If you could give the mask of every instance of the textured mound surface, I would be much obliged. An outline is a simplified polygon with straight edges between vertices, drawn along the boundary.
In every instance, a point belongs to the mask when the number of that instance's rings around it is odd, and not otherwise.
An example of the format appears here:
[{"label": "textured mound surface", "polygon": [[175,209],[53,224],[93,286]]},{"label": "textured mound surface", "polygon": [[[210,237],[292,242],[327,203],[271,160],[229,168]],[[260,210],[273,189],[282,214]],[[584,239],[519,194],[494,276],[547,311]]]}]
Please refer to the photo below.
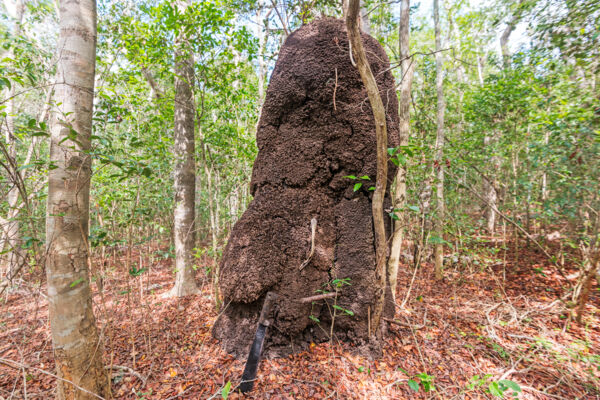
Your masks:
[{"label": "textured mound surface", "polygon": [[[254,199],[231,233],[221,264],[220,285],[226,307],[214,326],[213,333],[228,351],[245,357],[253,337],[263,300],[267,291],[275,291],[280,295],[273,324],[265,342],[265,355],[270,356],[285,355],[310,343],[328,340],[335,303],[351,313],[336,310],[334,333],[338,339],[362,343],[368,336],[368,313],[378,295],[375,282],[375,250],[371,211],[371,190],[376,174],[376,149],[375,126],[366,91],[356,68],[351,64],[347,36],[343,20],[323,19],[302,27],[289,36],[281,49],[267,92],[257,132],[258,155],[253,168],[251,189]],[[398,144],[398,108],[393,76],[389,70],[389,61],[382,47],[370,36],[363,34],[365,48],[387,112],[389,148]],[[347,279],[337,298],[305,305],[295,300],[317,294],[319,290],[331,291],[335,279]],[[300,271],[300,266],[311,252],[311,218],[317,219],[314,254],[306,267]],[[353,191],[355,182],[347,175],[369,176],[359,191]],[[389,176],[393,177],[396,168],[391,163]]]}]

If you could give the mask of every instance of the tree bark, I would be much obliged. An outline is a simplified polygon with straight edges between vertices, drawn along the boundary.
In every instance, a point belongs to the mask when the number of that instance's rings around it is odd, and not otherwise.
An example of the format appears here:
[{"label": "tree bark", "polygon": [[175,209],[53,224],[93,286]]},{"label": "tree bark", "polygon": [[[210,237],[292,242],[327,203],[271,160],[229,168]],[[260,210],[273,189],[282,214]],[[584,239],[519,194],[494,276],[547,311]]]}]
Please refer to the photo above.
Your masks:
[{"label": "tree bark", "polygon": [[[4,222],[3,226],[4,236],[0,242],[0,252],[7,250],[6,255],[1,257],[4,262],[5,260],[6,266],[2,268],[3,262],[0,262],[0,271],[5,271],[7,276],[11,276],[11,272],[19,268],[19,264],[25,260],[20,250],[21,244],[21,240],[20,226],[18,218],[20,208],[18,206],[19,193],[18,182],[14,181],[12,186],[7,195],[8,204],[9,208],[7,218]],[[17,152],[15,136],[15,125],[14,121],[16,112],[15,101],[16,85],[13,83],[10,88],[5,121],[6,125],[5,134],[9,155],[15,162],[17,158]],[[22,21],[24,16],[25,6],[23,0],[17,0],[10,4],[5,0],[5,7],[14,18],[14,28],[11,36],[17,38],[21,33]],[[9,53],[9,58],[15,57],[12,48]],[[21,175],[20,171],[15,168],[14,175]]]},{"label": "tree bark", "polygon": [[359,29],[359,20],[360,0],[349,0],[346,22],[349,40],[356,65],[366,89],[373,113],[376,130],[377,146],[377,173],[375,190],[373,194],[372,205],[373,220],[376,249],[376,262],[375,279],[381,294],[374,307],[371,317],[370,325],[372,330],[369,334],[377,331],[380,324],[385,296],[386,270],[388,250],[383,215],[383,204],[387,182],[387,131],[385,110],[376,81],[367,59]]},{"label": "tree bark", "polygon": [[258,64],[259,68],[258,73],[258,89],[259,105],[261,105],[264,99],[265,93],[266,67],[264,59],[267,40],[268,30],[268,15],[264,20],[265,26],[265,30],[263,33],[263,23],[262,12],[263,8],[261,6],[256,12],[257,34],[259,43],[258,56]]},{"label": "tree bark", "polygon": [[[57,167],[49,171],[46,235],[47,257],[46,266],[49,306],[49,313],[54,353],[58,376],[100,396],[107,396],[109,392],[109,382],[102,363],[103,348],[96,326],[89,283],[88,268],[89,263],[88,228],[91,161],[89,154],[91,135],[95,68],[96,30],[96,5],[94,0],[60,0],[60,30],[58,48],[57,76],[55,90],[55,103],[59,105],[51,120],[50,162]],[[85,392],[62,380],[57,380],[57,399],[91,399],[95,397]]]},{"label": "tree bark", "polygon": [[500,37],[500,41],[502,56],[504,67],[508,67],[510,64],[510,56],[511,58],[510,50],[508,46],[509,38],[515,27],[513,20],[511,20],[508,24]]},{"label": "tree bark", "polygon": [[[192,267],[193,263],[193,251],[195,243],[195,128],[194,122],[195,108],[192,88],[194,80],[193,59],[188,50],[188,41],[184,32],[177,32],[175,47],[175,87],[174,110],[174,155],[175,159],[174,174],[174,190],[175,194],[174,219],[175,262],[176,274],[175,285],[167,295],[179,297],[190,295],[198,291]],[[177,1],[178,9],[183,13],[187,7],[187,3],[183,1]]]},{"label": "tree bark", "polygon": [[496,151],[496,144],[498,140],[497,135],[496,137],[492,131],[492,136],[484,136],[484,147],[492,152],[490,159],[492,166],[492,170],[488,177],[482,177],[483,183],[484,196],[488,204],[485,211],[486,217],[486,228],[490,236],[494,234],[496,222],[496,214],[495,209],[497,205],[496,177],[498,169],[500,168],[500,158],[494,154]]},{"label": "tree bark", "polygon": [[500,43],[503,62],[504,69],[510,67],[511,55],[510,50],[508,44],[510,36],[514,30],[521,19],[523,12],[521,8],[525,0],[520,0],[517,4],[517,8],[515,12],[511,17],[500,38]]},{"label": "tree bark", "polygon": [[365,0],[360,0],[360,18],[361,24],[360,24],[362,31],[370,35],[371,33],[371,28],[369,19],[368,14],[368,9],[366,3],[365,5]]},{"label": "tree bark", "polygon": [[211,257],[213,272],[213,293],[216,309],[219,309],[221,305],[219,287],[219,264],[217,258],[218,239],[217,234],[217,219],[215,213],[214,196],[212,186],[212,177],[211,166],[209,166],[208,153],[208,148],[205,142],[203,144],[202,152],[203,156],[204,172],[206,180],[206,191],[208,199],[208,203],[210,224],[211,245],[212,253]]},{"label": "tree bark", "polygon": [[[413,60],[409,54],[409,38],[410,34],[409,27],[410,0],[402,0],[400,8],[399,41],[399,50],[402,81],[400,90],[399,117],[400,122],[399,127],[400,147],[399,151],[403,151],[403,148],[408,145],[410,132],[410,114],[411,92],[414,70]],[[404,210],[406,202],[406,185],[407,165],[399,163],[395,181],[394,213],[398,218],[393,222],[394,226],[390,256],[387,269],[387,277],[394,300],[396,295],[398,269],[404,233],[403,229],[407,221],[407,217]]]},{"label": "tree bark", "polygon": [[437,105],[437,134],[435,148],[435,162],[434,169],[436,172],[436,190],[437,214],[435,219],[434,230],[435,234],[438,239],[434,245],[435,263],[435,276],[438,280],[443,278],[443,243],[441,243],[443,236],[443,229],[445,209],[444,200],[444,163],[443,158],[444,136],[444,124],[445,102],[443,90],[443,62],[441,50],[441,40],[439,10],[439,0],[434,0],[433,7],[434,5],[435,45]]}]

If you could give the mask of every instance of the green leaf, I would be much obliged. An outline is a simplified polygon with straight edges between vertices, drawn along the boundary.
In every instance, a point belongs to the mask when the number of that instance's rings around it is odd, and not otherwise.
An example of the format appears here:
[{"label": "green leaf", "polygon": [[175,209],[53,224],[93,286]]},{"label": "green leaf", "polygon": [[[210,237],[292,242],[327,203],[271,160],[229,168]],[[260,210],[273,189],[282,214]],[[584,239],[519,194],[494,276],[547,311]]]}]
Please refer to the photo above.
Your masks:
[{"label": "green leaf", "polygon": [[349,176],[344,176],[344,178],[355,180],[358,179],[356,176],[352,175],[347,175]]},{"label": "green leaf", "polygon": [[420,208],[418,206],[410,205],[406,207],[412,211],[416,212],[420,212]]},{"label": "green leaf", "polygon": [[141,275],[148,270],[146,269],[148,268],[142,268],[138,269],[137,270],[135,266],[132,266],[129,271],[129,274],[134,277],[140,276]]},{"label": "green leaf", "polygon": [[509,388],[516,392],[522,392],[522,390],[519,385],[515,382],[510,380],[501,380],[497,382],[499,385],[504,386],[507,388]]},{"label": "green leaf", "polygon": [[84,282],[84,278],[80,278],[70,284],[71,289],[72,288],[78,285],[83,282]]},{"label": "green leaf", "polygon": [[353,188],[354,193],[355,192],[359,190],[362,186],[364,184],[360,183],[356,183]]},{"label": "green leaf", "polygon": [[230,392],[231,390],[232,385],[231,381],[228,381],[223,388],[221,392],[222,398],[225,400],[227,400]]},{"label": "green leaf", "polygon": [[152,170],[148,167],[144,167],[141,172],[142,175],[149,178],[151,176],[152,172]]},{"label": "green leaf", "polygon": [[6,78],[0,77],[0,89],[7,87],[10,91],[11,87],[11,82]]},{"label": "green leaf", "polygon": [[358,179],[366,180],[370,180],[370,177],[368,175],[364,175],[362,176]]},{"label": "green leaf", "polygon": [[491,382],[488,387],[491,395],[498,397],[503,398],[503,392],[500,388],[498,383],[496,382]]},{"label": "green leaf", "polygon": [[413,391],[418,392],[419,390],[419,384],[415,381],[411,379],[407,381],[408,385]]},{"label": "green leaf", "polygon": [[443,238],[435,236],[431,236],[429,239],[429,243],[434,244],[443,244],[447,243]]}]

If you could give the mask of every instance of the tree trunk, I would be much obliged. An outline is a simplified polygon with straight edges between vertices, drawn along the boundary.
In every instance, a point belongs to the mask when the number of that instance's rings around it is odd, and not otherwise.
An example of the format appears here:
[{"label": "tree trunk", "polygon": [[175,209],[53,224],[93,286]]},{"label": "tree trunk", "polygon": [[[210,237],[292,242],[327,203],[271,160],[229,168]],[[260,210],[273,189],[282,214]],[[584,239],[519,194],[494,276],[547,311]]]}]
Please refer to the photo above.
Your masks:
[{"label": "tree trunk", "polygon": [[[51,121],[50,162],[57,167],[49,171],[46,235],[47,257],[46,266],[49,306],[49,314],[57,373],[61,379],[57,381],[57,399],[88,399],[97,398],[89,392],[106,397],[109,391],[109,382],[102,363],[103,349],[96,326],[88,273],[89,257],[88,234],[89,196],[91,172],[91,159],[89,155],[92,120],[96,39],[96,6],[94,0],[61,0],[60,5],[60,31],[58,45],[57,79],[55,89],[55,103],[59,105]],[[85,391],[64,380],[72,382]]]},{"label": "tree trunk", "polygon": [[258,72],[258,89],[259,105],[262,105],[262,101],[264,100],[265,92],[266,68],[265,61],[264,61],[267,38],[268,28],[268,16],[264,20],[266,25],[265,28],[265,32],[263,32],[263,28],[262,23],[263,23],[262,14],[262,7],[256,11],[257,34],[259,43],[258,58],[259,71]]},{"label": "tree trunk", "polygon": [[478,79],[481,86],[483,86],[484,82],[483,76],[484,62],[483,56],[479,56],[478,54],[477,59],[477,65]]},{"label": "tree trunk", "polygon": [[[542,179],[541,196],[541,202],[544,203],[548,200],[548,183],[547,172],[547,167],[543,169]],[[550,134],[550,130],[546,130],[544,133],[544,144],[546,148],[548,147],[549,143]],[[543,204],[543,207],[545,207],[545,204]]]},{"label": "tree trunk", "polygon": [[376,127],[377,151],[377,171],[376,184],[372,200],[372,210],[376,249],[376,262],[375,279],[381,294],[374,307],[370,323],[371,330],[370,334],[377,332],[382,315],[385,296],[386,270],[388,250],[383,215],[383,204],[387,182],[387,137],[386,114],[376,81],[366,56],[359,29],[359,0],[350,0],[346,20],[349,41],[352,48],[352,53],[364,85],[365,85],[372,110]]},{"label": "tree trunk", "polygon": [[496,216],[495,208],[497,207],[497,194],[495,186],[496,185],[495,178],[499,167],[500,161],[498,157],[494,154],[496,151],[495,144],[497,140],[492,131],[492,136],[484,136],[484,147],[493,153],[490,157],[492,163],[492,169],[489,174],[489,177],[482,177],[483,183],[484,198],[486,199],[487,203],[485,211],[486,217],[486,228],[489,234],[493,235],[495,230]]},{"label": "tree trunk", "polygon": [[369,19],[368,14],[368,10],[369,12],[367,5],[365,4],[365,0],[360,0],[360,11],[361,29],[362,29],[364,33],[371,34],[371,28]]},{"label": "tree trunk", "polygon": [[211,245],[212,253],[211,258],[213,273],[213,292],[216,308],[219,309],[221,304],[220,300],[219,285],[219,264],[217,260],[218,237],[217,236],[217,221],[215,213],[215,209],[212,185],[212,173],[208,158],[208,149],[206,143],[203,143],[203,156],[204,172],[207,183],[206,186],[208,202],[210,225]]},{"label": "tree trunk", "polygon": [[435,147],[435,163],[434,168],[436,171],[436,189],[437,211],[434,227],[435,234],[437,238],[434,249],[435,259],[435,273],[436,279],[443,279],[443,245],[442,241],[443,235],[443,228],[445,208],[444,203],[444,163],[443,158],[444,136],[444,124],[445,102],[443,90],[443,63],[441,49],[441,38],[439,16],[439,0],[434,0],[435,47],[437,104],[437,135]]},{"label": "tree trunk", "polygon": [[503,62],[505,68],[510,65],[510,56],[511,58],[510,50],[508,46],[508,42],[511,34],[515,27],[512,19],[503,32],[500,38],[500,42]]},{"label": "tree trunk", "polygon": [[[400,12],[399,37],[399,49],[402,81],[400,91],[399,114],[400,126],[399,124],[400,148],[401,153],[404,147],[408,145],[410,132],[410,115],[411,91],[414,69],[413,61],[409,56],[409,26],[410,0],[402,0]],[[394,214],[398,217],[393,223],[394,227],[390,256],[387,268],[387,277],[394,300],[396,295],[398,267],[403,239],[403,230],[407,221],[407,217],[404,210],[406,199],[406,183],[407,165],[400,163],[397,171],[395,183]]]},{"label": "tree trunk", "polygon": [[[7,195],[8,204],[9,208],[7,218],[3,223],[4,237],[0,242],[0,253],[5,250],[7,251],[6,255],[2,256],[2,261],[6,261],[6,265],[3,269],[4,262],[0,262],[0,271],[5,271],[7,276],[11,276],[13,271],[19,269],[19,264],[24,261],[23,257],[20,250],[21,244],[20,224],[18,218],[20,208],[18,204],[19,195],[18,182],[14,181],[12,186]],[[16,113],[15,103],[16,85],[12,83],[9,93],[9,99],[7,103],[6,124],[6,129],[5,134],[9,156],[14,160],[16,166],[17,153],[15,137],[15,125],[14,121]],[[5,0],[6,9],[11,13],[14,18],[14,28],[11,36],[17,38],[21,33],[21,29],[25,8],[23,0],[18,0],[11,4]],[[21,174],[20,170],[14,169],[14,175]],[[9,58],[15,57],[11,48]]]},{"label": "tree trunk", "polygon": [[[195,242],[195,138],[194,121],[195,109],[192,88],[194,78],[193,61],[192,55],[188,52],[187,38],[183,32],[178,32],[176,37],[175,64],[174,133],[174,155],[175,159],[174,174],[174,190],[175,194],[174,217],[174,234],[176,275],[175,284],[168,295],[179,297],[190,295],[198,291],[192,267],[193,263],[193,250]],[[182,13],[187,9],[187,2],[179,1],[177,5]]]},{"label": "tree trunk", "polygon": [[523,11],[521,8],[525,0],[519,0],[515,13],[511,16],[509,21],[500,38],[501,51],[502,55],[504,69],[510,67],[511,56],[510,51],[508,44],[510,36],[514,30],[521,19]]}]

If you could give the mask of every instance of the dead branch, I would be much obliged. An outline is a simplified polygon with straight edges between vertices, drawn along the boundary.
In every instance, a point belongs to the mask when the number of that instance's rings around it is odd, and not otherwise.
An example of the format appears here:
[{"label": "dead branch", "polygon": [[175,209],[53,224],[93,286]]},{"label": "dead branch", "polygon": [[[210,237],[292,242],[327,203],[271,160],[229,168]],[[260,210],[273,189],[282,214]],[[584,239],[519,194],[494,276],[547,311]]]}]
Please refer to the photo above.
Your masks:
[{"label": "dead branch", "polygon": [[0,363],[6,366],[17,370],[28,369],[35,370],[41,373],[45,374],[54,378],[70,384],[76,388],[101,400],[106,400],[105,398],[82,387],[67,379],[58,376],[54,374],[44,370],[31,366],[13,360],[2,358],[0,356]]},{"label": "dead branch", "polygon": [[144,378],[143,375],[142,375],[131,368],[126,366],[118,365],[111,365],[109,366],[105,366],[105,369],[109,370],[111,369],[126,372],[140,380],[145,387],[146,383],[147,378]]},{"label": "dead branch", "polygon": [[338,293],[336,292],[331,292],[333,293],[328,293],[302,298],[301,297],[298,301],[301,303],[310,303],[314,301],[317,301],[336,297]]},{"label": "dead branch", "polygon": [[301,271],[310,261],[311,260],[314,253],[315,247],[315,238],[317,223],[317,219],[312,217],[311,222],[311,248],[308,257],[301,265],[299,269]]},{"label": "dead branch", "polygon": [[423,319],[423,323],[419,325],[413,325],[392,319],[388,318],[383,318],[386,322],[397,325],[403,327],[416,330],[422,329],[426,326],[427,320],[427,310],[426,308],[425,313]]}]

